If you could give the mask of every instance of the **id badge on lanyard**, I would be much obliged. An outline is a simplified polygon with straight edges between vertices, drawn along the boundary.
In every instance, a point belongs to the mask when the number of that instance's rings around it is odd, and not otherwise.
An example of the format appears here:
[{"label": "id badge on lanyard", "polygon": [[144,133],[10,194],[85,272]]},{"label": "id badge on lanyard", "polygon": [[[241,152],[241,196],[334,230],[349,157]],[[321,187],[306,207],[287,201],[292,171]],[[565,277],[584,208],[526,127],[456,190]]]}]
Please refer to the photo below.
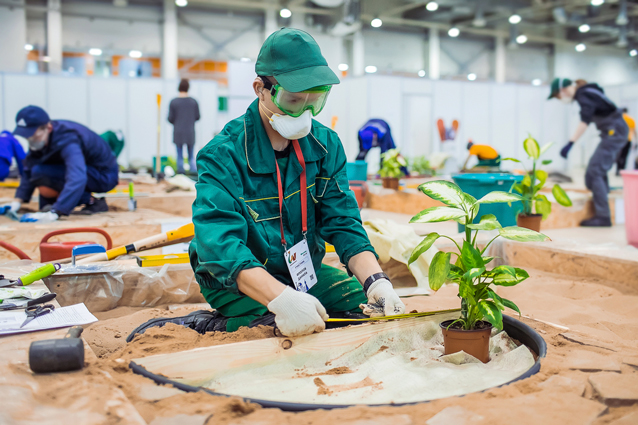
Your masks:
[{"label": "id badge on lanyard", "polygon": [[302,241],[294,245],[291,249],[287,249],[283,226],[283,186],[281,180],[280,170],[277,161],[276,166],[279,201],[281,242],[285,249],[284,258],[296,289],[302,292],[306,292],[317,283],[317,279],[309,249],[306,237],[307,231],[307,197],[306,168],[304,159],[297,139],[292,142],[298,160],[303,169],[300,178],[300,194],[302,222],[302,227],[304,238]]}]

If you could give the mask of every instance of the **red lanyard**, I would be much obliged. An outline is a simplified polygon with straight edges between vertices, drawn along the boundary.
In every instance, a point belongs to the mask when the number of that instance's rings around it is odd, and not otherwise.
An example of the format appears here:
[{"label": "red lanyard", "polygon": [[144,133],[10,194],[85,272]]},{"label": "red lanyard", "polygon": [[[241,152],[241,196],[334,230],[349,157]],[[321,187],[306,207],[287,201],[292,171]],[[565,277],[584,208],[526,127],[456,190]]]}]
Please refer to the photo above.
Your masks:
[{"label": "red lanyard", "polygon": [[[306,236],[307,230],[307,188],[306,165],[297,139],[292,141],[298,161],[303,169],[300,178],[300,194],[302,222],[302,228],[304,237]],[[286,249],[286,242],[284,232],[282,211],[283,209],[283,189],[280,171],[277,160],[276,163],[277,179],[278,189],[280,220],[281,243]]]}]

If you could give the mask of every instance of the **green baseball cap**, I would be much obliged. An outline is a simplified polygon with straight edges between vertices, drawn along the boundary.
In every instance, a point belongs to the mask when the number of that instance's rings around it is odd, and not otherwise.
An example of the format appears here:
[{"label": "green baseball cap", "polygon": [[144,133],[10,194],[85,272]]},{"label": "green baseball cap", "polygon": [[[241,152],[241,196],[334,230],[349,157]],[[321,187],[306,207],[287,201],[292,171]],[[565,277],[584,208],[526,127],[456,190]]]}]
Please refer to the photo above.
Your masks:
[{"label": "green baseball cap", "polygon": [[561,88],[564,88],[569,86],[572,85],[572,80],[565,78],[555,78],[552,82],[550,88],[550,96],[549,94],[548,100],[557,97],[558,94]]},{"label": "green baseball cap", "polygon": [[288,28],[282,28],[269,36],[261,47],[255,66],[256,74],[263,76],[273,76],[284,89],[291,92],[301,92],[318,86],[339,84],[340,80],[337,76],[329,67],[318,45],[311,35],[304,31]]}]

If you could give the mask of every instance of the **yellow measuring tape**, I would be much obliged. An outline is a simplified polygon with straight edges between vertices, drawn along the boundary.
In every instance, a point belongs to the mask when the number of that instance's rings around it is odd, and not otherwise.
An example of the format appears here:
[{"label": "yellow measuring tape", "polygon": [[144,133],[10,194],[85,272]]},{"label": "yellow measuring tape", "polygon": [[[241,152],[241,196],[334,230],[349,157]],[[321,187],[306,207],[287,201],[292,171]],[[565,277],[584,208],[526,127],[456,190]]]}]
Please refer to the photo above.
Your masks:
[{"label": "yellow measuring tape", "polygon": [[458,308],[457,309],[441,310],[437,311],[423,312],[412,313],[396,315],[389,316],[373,317],[357,319],[337,318],[329,318],[326,322],[341,322],[364,321],[372,321],[395,320],[408,318],[432,316],[436,314],[458,312],[462,309]]}]

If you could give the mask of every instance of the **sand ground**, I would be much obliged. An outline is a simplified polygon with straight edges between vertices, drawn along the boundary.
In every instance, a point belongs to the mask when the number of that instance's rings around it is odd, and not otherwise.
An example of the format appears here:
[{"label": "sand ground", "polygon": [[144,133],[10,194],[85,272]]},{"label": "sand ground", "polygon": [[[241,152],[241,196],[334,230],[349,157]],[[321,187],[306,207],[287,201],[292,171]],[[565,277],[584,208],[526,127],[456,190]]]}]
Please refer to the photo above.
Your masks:
[{"label": "sand ground", "polygon": [[[58,408],[73,405],[76,395],[87,383],[115,383],[141,416],[136,418],[119,414],[116,408],[104,412],[100,394],[95,394],[95,413],[104,420],[95,423],[127,423],[170,424],[321,424],[328,423],[351,424],[512,424],[638,424],[638,293],[620,293],[600,280],[573,279],[529,269],[531,279],[516,287],[500,289],[500,294],[516,301],[525,316],[522,320],[536,329],[548,343],[548,355],[542,362],[541,372],[532,377],[507,386],[465,396],[400,407],[364,407],[296,413],[264,408],[235,398],[216,397],[203,393],[184,393],[172,387],[161,387],[131,372],[127,366],[130,359],[156,354],[273,336],[269,328],[244,329],[232,334],[219,333],[203,335],[176,325],[151,330],[127,344],[123,341],[131,330],[149,318],[183,315],[202,306],[195,306],[170,310],[161,308],[147,309],[120,308],[100,315],[100,322],[87,326],[84,337],[99,358],[89,360],[86,368],[78,372],[36,377],[38,384],[33,396],[42,403]],[[421,311],[457,307],[456,287],[445,287],[434,295],[406,298],[407,308]],[[14,372],[30,374],[27,364],[14,365]]]}]

